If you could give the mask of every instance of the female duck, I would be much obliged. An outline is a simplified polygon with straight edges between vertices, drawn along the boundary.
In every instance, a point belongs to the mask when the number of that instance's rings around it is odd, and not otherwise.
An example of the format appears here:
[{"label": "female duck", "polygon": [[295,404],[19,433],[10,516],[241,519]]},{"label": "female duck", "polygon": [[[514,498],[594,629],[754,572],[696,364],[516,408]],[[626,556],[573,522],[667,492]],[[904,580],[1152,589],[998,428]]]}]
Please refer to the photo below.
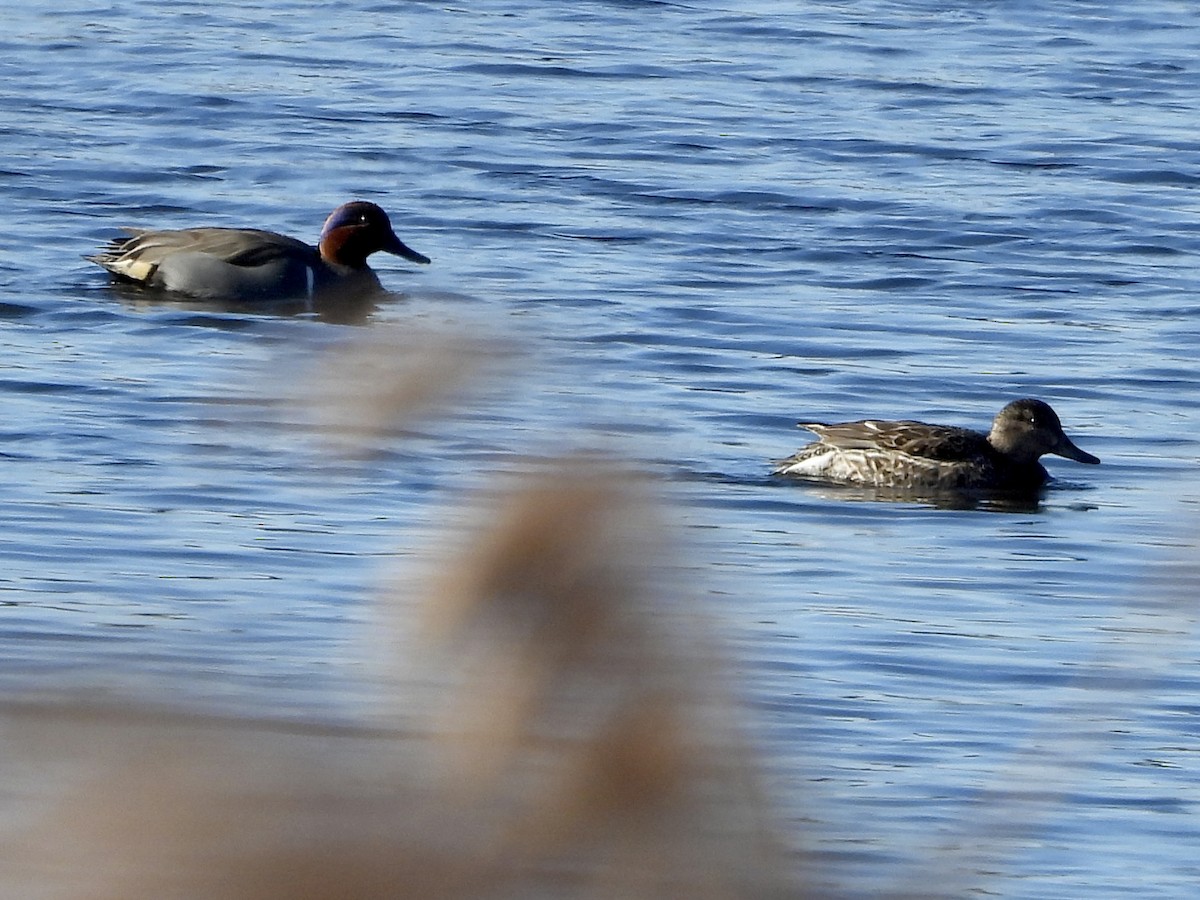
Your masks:
[{"label": "female duck", "polygon": [[149,287],[198,298],[235,301],[276,301],[345,293],[356,294],[381,290],[381,286],[374,272],[367,265],[367,256],[381,250],[424,265],[431,260],[405,245],[395,234],[385,210],[370,202],[354,201],[338,207],[326,220],[317,247],[271,231],[212,227],[159,231],[124,229],[132,236],[115,240],[98,255],[87,257],[121,279]]},{"label": "female duck", "polygon": [[1101,460],[1077,447],[1063,432],[1059,417],[1049,405],[1037,399],[1019,399],[1002,408],[987,434],[963,428],[908,421],[864,420],[837,424],[803,423],[799,426],[816,433],[819,439],[778,464],[773,473],[880,487],[943,489],[1031,489],[1040,486],[1050,477],[1038,458],[1049,453],[1087,464],[1098,464]]}]

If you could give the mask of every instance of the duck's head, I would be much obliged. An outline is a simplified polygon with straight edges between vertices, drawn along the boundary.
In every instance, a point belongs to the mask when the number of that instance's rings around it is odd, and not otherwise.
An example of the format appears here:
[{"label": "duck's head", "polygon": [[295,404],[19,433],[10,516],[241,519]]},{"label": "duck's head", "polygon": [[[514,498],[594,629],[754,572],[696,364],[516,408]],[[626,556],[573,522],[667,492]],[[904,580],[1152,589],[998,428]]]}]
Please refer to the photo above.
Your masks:
[{"label": "duck's head", "polygon": [[988,440],[997,450],[1016,462],[1024,464],[1035,463],[1043,454],[1053,454],[1085,464],[1100,464],[1100,459],[1078,448],[1064,433],[1059,417],[1047,403],[1034,399],[1020,399],[1007,404],[994,419]]},{"label": "duck's head", "polygon": [[356,269],[365,269],[367,257],[377,251],[389,252],[414,262],[428,264],[430,259],[406,246],[395,234],[385,211],[376,204],[364,201],[353,201],[336,208],[327,219],[322,230],[318,247],[322,258],[329,263]]}]

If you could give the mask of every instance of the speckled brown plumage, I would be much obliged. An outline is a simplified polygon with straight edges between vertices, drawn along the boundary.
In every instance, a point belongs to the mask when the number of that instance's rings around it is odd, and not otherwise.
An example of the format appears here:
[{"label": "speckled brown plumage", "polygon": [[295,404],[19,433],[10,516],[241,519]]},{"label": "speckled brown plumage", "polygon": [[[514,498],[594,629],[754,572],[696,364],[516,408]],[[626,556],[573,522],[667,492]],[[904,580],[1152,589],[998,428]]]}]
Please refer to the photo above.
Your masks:
[{"label": "speckled brown plumage", "polygon": [[865,420],[835,424],[801,423],[801,427],[813,431],[819,438],[776,466],[775,474],[884,487],[972,488],[1032,488],[1043,484],[1050,477],[1038,459],[1048,452],[1083,463],[1096,464],[1100,460],[1075,446],[1063,432],[1060,420],[1052,408],[1040,400],[1024,399],[1011,402],[996,416],[989,434],[964,428],[911,421]]}]

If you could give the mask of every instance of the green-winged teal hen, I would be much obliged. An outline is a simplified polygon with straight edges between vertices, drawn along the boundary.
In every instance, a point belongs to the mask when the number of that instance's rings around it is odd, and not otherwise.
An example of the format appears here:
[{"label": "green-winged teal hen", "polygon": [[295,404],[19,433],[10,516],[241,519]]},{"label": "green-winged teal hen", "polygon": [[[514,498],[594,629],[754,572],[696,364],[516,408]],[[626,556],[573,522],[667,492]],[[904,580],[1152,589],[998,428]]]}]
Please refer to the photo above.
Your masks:
[{"label": "green-winged teal hen", "polygon": [[1045,454],[1054,454],[1085,464],[1098,464],[1101,460],[1077,447],[1064,433],[1059,417],[1047,403],[1034,399],[1020,399],[1007,404],[996,416],[988,433],[957,427],[909,421],[863,420],[836,424],[800,423],[800,427],[813,431],[819,438],[776,466],[774,473],[836,482],[900,488],[959,489],[1031,489],[1042,485],[1050,476],[1038,460]]}]

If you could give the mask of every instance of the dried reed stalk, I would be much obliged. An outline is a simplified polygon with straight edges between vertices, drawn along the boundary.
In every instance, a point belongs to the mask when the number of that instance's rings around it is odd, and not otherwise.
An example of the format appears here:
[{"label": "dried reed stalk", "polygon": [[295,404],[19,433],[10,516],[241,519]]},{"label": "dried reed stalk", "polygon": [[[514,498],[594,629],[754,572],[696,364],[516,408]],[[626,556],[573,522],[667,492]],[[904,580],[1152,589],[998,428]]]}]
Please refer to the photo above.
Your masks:
[{"label": "dried reed stalk", "polygon": [[[160,709],[38,705],[0,710],[0,772],[11,789],[0,809],[0,896],[56,900],[153,898],[431,898],[520,897],[725,898],[788,896],[782,862],[703,627],[690,612],[698,594],[673,560],[659,504],[645,479],[597,459],[574,458],[536,468],[505,489],[426,589],[425,663],[433,668],[387,686],[400,707],[415,682],[440,684],[432,706],[443,711],[418,735],[384,730],[283,727],[279,722],[228,720]],[[376,342],[331,366],[320,404],[338,429],[378,434],[422,408],[436,408],[470,366],[444,344],[398,366],[388,363],[396,348]],[[404,633],[412,620],[395,614],[391,626]]]}]

